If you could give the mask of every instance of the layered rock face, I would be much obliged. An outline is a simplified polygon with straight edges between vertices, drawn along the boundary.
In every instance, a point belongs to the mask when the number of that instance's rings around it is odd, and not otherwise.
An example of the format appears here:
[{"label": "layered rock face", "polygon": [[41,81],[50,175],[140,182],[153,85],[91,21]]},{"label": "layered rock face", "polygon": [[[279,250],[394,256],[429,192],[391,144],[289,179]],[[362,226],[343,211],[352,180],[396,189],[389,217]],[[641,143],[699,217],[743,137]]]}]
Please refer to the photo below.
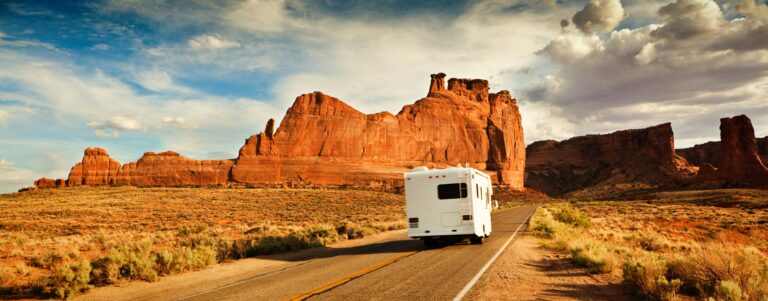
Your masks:
[{"label": "layered rock face", "polygon": [[120,168],[120,163],[115,160],[110,158],[108,153],[104,149],[98,148],[87,148],[84,152],[83,158],[81,162],[76,164],[71,170],[67,182],[67,186],[91,185],[89,186],[102,185],[106,185],[110,184],[111,179],[114,179]]},{"label": "layered rock face", "polygon": [[539,141],[527,146],[526,186],[553,195],[557,195],[587,187],[603,184],[638,182],[667,185],[679,180],[683,174],[692,174],[694,170],[685,159],[675,153],[673,132],[670,124],[667,123],[644,129],[628,130],[602,135],[591,135],[572,138],[561,142],[553,141]]},{"label": "layered rock face", "polygon": [[716,167],[710,166],[703,168],[696,178],[701,181],[717,181],[724,182],[728,185],[741,186],[756,186],[763,187],[768,186],[768,169],[763,163],[758,153],[758,149],[753,127],[749,118],[745,115],[741,115],[730,118],[722,118],[720,128],[721,133],[720,150],[720,159]]},{"label": "layered rock face", "polygon": [[[249,138],[241,149],[232,176],[238,182],[275,182],[285,179],[307,180],[322,184],[348,183],[376,179],[397,179],[405,167],[420,165],[443,167],[460,163],[468,163],[477,168],[487,170],[496,175],[498,182],[518,188],[522,187],[525,156],[521,120],[516,102],[506,91],[490,94],[486,80],[451,79],[447,89],[444,84],[444,74],[433,74],[427,97],[405,107],[396,115],[389,113],[365,114],[337,99],[319,92],[299,96],[287,113],[276,132],[272,133],[270,123],[266,131]],[[256,170],[269,171],[260,173]]]},{"label": "layered rock face", "polygon": [[142,187],[153,186],[207,186],[227,183],[231,169],[234,164],[234,160],[197,160],[186,158],[175,152],[168,151],[159,153],[147,152],[136,162],[124,164],[110,183],[117,185],[129,185]]},{"label": "layered rock face", "polygon": [[[683,149],[678,149],[677,153],[687,159],[691,163],[698,166],[703,166],[707,164],[714,166],[720,166],[721,150],[721,142],[717,141],[712,141],[705,143],[696,145],[692,147]],[[758,138],[756,140],[758,155],[764,164],[768,161],[768,137]]]},{"label": "layered rock face", "polygon": [[[464,163],[492,174],[497,182],[518,189],[523,187],[525,163],[525,150],[521,120],[516,101],[505,91],[489,94],[488,81],[475,79],[450,79],[445,87],[445,74],[432,74],[428,96],[404,108],[396,115],[389,113],[365,114],[337,99],[319,92],[301,95],[294,101],[276,131],[274,119],[269,121],[264,132],[249,137],[239,152],[238,158],[231,160],[199,161],[185,158],[174,152],[146,153],[136,162],[121,166],[102,150],[98,156],[87,151],[82,163],[75,166],[69,179],[78,185],[123,185],[146,186],[212,185],[233,182],[238,183],[275,184],[289,182],[309,182],[317,184],[353,184],[374,181],[401,181],[403,172],[414,166],[444,167]],[[40,185],[50,185],[44,181]]]}]

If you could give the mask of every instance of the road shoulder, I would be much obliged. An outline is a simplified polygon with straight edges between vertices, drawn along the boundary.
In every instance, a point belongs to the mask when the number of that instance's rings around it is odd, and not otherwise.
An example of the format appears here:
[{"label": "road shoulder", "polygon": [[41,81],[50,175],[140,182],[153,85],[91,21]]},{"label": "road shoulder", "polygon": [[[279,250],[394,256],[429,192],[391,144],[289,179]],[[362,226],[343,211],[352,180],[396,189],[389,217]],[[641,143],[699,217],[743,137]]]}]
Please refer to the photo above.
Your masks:
[{"label": "road shoulder", "polygon": [[621,284],[621,278],[616,275],[590,275],[586,269],[579,268],[570,263],[567,255],[541,248],[536,237],[525,234],[517,238],[479,281],[464,300],[623,300],[628,298]]}]

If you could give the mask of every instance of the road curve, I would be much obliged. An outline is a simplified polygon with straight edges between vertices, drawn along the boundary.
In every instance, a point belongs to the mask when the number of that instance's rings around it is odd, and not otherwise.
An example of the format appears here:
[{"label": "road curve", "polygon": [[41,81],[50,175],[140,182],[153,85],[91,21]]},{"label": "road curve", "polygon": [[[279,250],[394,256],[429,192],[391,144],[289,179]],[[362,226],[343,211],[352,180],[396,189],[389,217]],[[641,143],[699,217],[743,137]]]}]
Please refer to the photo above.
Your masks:
[{"label": "road curve", "polygon": [[499,212],[492,216],[493,232],[483,245],[453,244],[434,249],[425,250],[421,242],[403,235],[386,241],[324,253],[316,257],[299,260],[285,269],[261,273],[247,279],[202,292],[192,294],[176,300],[290,300],[295,298],[310,300],[453,300],[508,241],[533,212],[536,207],[520,207]]}]

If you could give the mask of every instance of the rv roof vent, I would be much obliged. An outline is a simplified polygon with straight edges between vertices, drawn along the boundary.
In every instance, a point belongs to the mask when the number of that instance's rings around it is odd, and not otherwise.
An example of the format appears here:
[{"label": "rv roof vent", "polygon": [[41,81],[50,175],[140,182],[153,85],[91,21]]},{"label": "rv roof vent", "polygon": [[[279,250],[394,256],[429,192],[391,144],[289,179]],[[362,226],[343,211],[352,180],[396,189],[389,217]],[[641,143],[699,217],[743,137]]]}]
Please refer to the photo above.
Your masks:
[{"label": "rv roof vent", "polygon": [[424,166],[420,166],[413,168],[412,172],[413,171],[415,172],[422,171],[428,171],[429,169],[428,167]]}]

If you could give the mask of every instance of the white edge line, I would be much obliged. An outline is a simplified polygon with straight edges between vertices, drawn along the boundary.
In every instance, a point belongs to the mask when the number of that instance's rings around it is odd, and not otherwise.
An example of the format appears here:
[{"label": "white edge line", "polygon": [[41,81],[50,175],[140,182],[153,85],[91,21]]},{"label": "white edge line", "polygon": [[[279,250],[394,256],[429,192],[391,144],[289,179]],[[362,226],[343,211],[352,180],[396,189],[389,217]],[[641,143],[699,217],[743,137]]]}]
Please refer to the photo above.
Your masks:
[{"label": "white edge line", "polygon": [[459,293],[452,301],[461,301],[464,297],[471,289],[482,276],[485,272],[506,249],[511,242],[514,238],[520,229],[536,211],[535,208],[532,213],[527,216],[523,221],[518,227],[512,235],[499,250],[480,270],[464,287]]}]

